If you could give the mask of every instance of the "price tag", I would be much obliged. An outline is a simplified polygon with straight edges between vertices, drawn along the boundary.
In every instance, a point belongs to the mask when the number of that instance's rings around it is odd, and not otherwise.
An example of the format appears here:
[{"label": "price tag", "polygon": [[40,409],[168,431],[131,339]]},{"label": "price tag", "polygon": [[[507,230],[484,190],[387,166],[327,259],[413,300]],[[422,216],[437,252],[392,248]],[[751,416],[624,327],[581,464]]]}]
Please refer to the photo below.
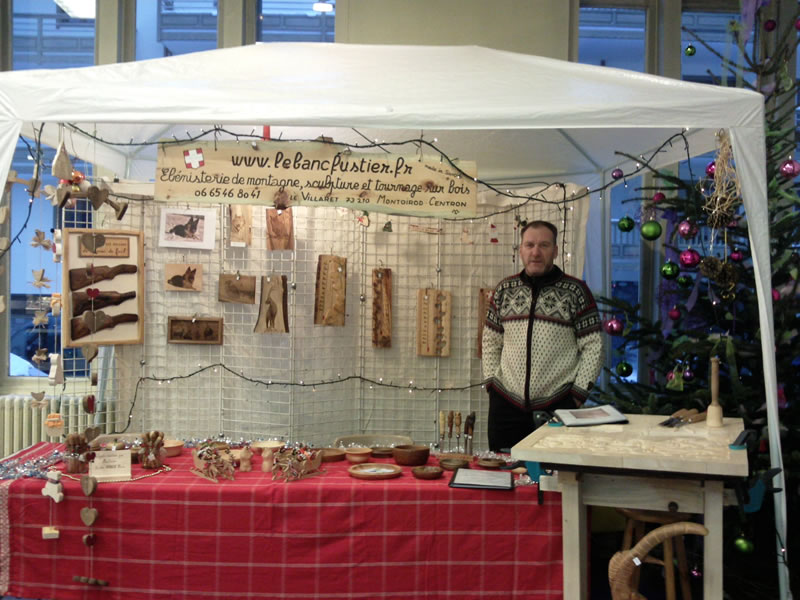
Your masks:
[{"label": "price tag", "polygon": [[131,451],[126,449],[118,451],[100,451],[96,453],[94,460],[90,463],[89,474],[99,482],[120,481],[129,481],[131,478]]}]

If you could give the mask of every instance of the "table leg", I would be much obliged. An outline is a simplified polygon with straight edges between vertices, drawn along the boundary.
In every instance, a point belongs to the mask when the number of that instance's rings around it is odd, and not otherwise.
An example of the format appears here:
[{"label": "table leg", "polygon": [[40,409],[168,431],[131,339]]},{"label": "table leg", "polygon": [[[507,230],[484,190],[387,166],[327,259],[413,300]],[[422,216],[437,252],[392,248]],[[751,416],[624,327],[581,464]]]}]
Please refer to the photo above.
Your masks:
[{"label": "table leg", "polygon": [[719,481],[704,481],[704,524],[708,531],[704,544],[704,562],[703,575],[705,600],[721,600],[723,596],[723,520],[722,516],[723,502],[723,483]]},{"label": "table leg", "polygon": [[581,486],[578,473],[559,471],[559,478],[562,494],[562,533],[563,555],[563,582],[564,600],[586,600],[588,596],[587,521],[586,514],[586,507],[583,502]]}]

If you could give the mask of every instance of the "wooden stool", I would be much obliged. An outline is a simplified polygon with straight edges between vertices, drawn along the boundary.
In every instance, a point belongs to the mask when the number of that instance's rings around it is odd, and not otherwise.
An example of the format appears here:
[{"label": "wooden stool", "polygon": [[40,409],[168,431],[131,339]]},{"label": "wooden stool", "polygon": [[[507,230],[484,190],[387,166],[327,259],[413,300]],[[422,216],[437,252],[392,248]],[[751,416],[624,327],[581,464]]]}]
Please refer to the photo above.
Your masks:
[{"label": "wooden stool", "polygon": [[[674,568],[674,555],[677,555],[678,568],[681,586],[681,592],[683,600],[691,600],[691,589],[683,535],[675,538],[675,548],[671,538],[663,541],[663,560],[649,556],[644,559],[645,563],[663,565],[665,573],[666,600],[676,600],[676,594]],[[650,523],[660,525],[666,525],[691,519],[691,515],[685,513],[618,508],[616,510],[626,517],[626,523],[623,540],[623,550],[628,550],[645,535],[645,524]],[[638,586],[638,573],[636,582]]]}]

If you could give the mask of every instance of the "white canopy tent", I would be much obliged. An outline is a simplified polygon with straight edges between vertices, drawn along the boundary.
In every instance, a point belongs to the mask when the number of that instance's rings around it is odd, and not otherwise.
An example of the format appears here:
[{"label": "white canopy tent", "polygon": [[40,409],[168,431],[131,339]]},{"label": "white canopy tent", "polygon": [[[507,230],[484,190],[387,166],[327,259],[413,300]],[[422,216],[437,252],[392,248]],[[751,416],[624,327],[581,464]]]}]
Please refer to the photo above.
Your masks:
[{"label": "white canopy tent", "polygon": [[[519,178],[580,182],[599,180],[612,168],[633,169],[616,151],[647,156],[671,135],[685,129],[692,155],[714,150],[716,130],[729,129],[749,225],[760,316],[772,466],[782,468],[778,417],[766,189],[763,97],[750,91],[688,83],[609,68],[584,65],[475,47],[374,46],[312,43],[255,45],[138,62],[71,69],[0,73],[0,177],[6,178],[18,137],[45,123],[42,141],[54,147],[65,130],[69,151],[122,177],[151,181],[154,175],[156,150],[151,146],[113,146],[56,125],[73,124],[102,140],[120,142],[155,140],[176,133],[181,138],[188,126],[271,126],[273,137],[308,140],[336,127],[335,141],[356,142],[364,140],[348,128],[356,128],[370,139],[404,140],[424,135],[450,156],[477,161],[480,180]],[[657,155],[654,166],[670,164],[687,158],[683,144],[672,144]],[[784,495],[775,494],[778,532],[786,540],[786,513]],[[775,486],[783,488],[783,474],[776,477]]]}]

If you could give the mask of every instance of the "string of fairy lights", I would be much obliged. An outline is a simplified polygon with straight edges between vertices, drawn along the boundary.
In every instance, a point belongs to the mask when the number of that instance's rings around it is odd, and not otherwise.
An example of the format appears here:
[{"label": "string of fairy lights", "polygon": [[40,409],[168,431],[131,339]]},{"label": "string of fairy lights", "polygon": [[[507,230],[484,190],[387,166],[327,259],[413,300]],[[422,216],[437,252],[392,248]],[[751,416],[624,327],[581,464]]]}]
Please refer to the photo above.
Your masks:
[{"label": "string of fairy lights", "polygon": [[[593,193],[599,193],[616,184],[620,178],[633,178],[645,170],[655,170],[650,166],[658,154],[677,140],[682,140],[688,158],[690,154],[685,129],[670,136],[647,159],[642,155],[637,158],[617,152],[635,164],[635,168],[626,175],[616,168],[611,180],[593,190],[585,188],[568,196],[566,184],[560,182],[530,181],[517,181],[512,184],[492,182],[469,175],[458,166],[458,160],[450,157],[433,142],[422,137],[392,142],[374,140],[360,144],[332,142],[323,138],[322,142],[362,151],[376,147],[388,153],[393,148],[411,144],[422,154],[423,148],[438,155],[442,161],[461,175],[472,179],[478,184],[501,196],[522,201],[476,217],[450,217],[441,219],[447,221],[486,220],[498,215],[515,212],[518,224],[523,222],[519,217],[520,211],[529,204],[539,202],[557,206],[562,217],[562,223],[566,225],[568,205],[584,198]],[[401,383],[387,381],[380,377],[374,379],[355,374],[314,381],[282,381],[252,378],[221,363],[205,366],[198,365],[197,369],[186,374],[160,377],[154,375],[140,376],[136,383],[124,430],[120,434],[127,430],[132,418],[141,385],[146,382],[152,382],[162,385],[194,377],[210,370],[221,370],[252,384],[269,388],[274,387],[315,389],[356,380],[372,389],[377,387],[407,390],[409,394],[420,393],[436,393],[464,391],[486,386],[483,382],[449,386],[426,386],[417,384],[412,380]],[[66,127],[101,144],[112,146],[148,146],[181,145],[202,139],[212,138],[216,143],[222,134],[238,142],[256,144],[266,141],[254,131],[249,134],[237,133],[218,126],[193,135],[188,132],[185,138],[174,136],[172,140],[145,141],[116,141],[101,138],[73,124],[65,124]],[[38,131],[33,147],[21,136],[37,166],[37,172],[45,168],[41,146],[42,126]],[[524,195],[513,192],[512,187],[543,186],[533,195]],[[556,200],[545,198],[543,193],[555,187],[561,189],[561,197]],[[111,192],[111,196],[132,201],[147,200],[141,196],[133,197]],[[295,142],[321,141],[305,139],[279,139],[270,141]],[[13,239],[17,241],[27,225],[27,220]],[[0,259],[10,250],[10,246],[0,254]],[[31,194],[29,212],[35,197]]]}]

